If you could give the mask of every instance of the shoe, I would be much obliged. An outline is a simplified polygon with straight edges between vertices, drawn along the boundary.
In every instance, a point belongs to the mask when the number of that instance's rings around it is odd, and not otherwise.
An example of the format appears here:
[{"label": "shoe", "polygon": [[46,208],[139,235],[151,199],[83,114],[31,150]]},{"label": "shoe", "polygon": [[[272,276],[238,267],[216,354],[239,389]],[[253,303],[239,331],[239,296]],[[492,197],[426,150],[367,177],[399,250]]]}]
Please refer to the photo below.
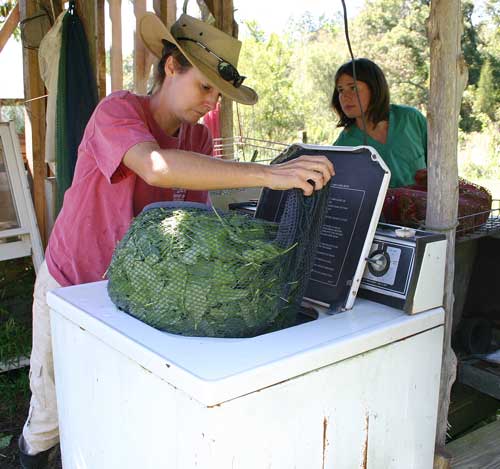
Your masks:
[{"label": "shoe", "polygon": [[25,447],[25,442],[23,436],[21,435],[18,440],[19,456],[19,460],[21,469],[50,469],[49,464],[49,460],[52,460],[52,453],[54,453],[56,447],[51,448],[43,452],[32,455],[27,454]]}]

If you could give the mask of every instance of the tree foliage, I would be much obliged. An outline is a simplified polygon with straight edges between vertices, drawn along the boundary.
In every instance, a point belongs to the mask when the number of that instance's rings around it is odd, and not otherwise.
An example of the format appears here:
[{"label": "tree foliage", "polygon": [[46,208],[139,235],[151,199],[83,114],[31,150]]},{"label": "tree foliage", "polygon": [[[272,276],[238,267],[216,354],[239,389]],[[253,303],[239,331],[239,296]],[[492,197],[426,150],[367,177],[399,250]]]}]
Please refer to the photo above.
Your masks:
[{"label": "tree foliage", "polygon": [[493,78],[492,67],[490,61],[486,61],[481,69],[477,90],[477,101],[479,110],[487,115],[491,120],[495,120],[496,102],[497,102],[496,97],[497,90]]},{"label": "tree foliage", "polygon": [[3,23],[9,14],[10,12],[14,7],[16,3],[15,1],[1,1],[0,4],[0,23]]},{"label": "tree foliage", "polygon": [[425,23],[429,13],[429,7],[426,1],[392,0],[371,0],[357,17],[353,26],[354,53],[359,57],[366,57],[376,62],[384,71],[390,86],[392,101],[410,105],[421,109],[425,108],[428,98],[429,60],[429,50],[425,28]]},{"label": "tree foliage", "polygon": [[[249,77],[247,83],[258,91],[260,100],[253,108],[241,107],[239,112],[245,135],[288,142],[296,140],[298,131],[307,130],[309,141],[316,143],[331,143],[338,131],[335,127],[336,118],[330,107],[334,75],[340,65],[350,59],[345,39],[342,18],[338,15],[332,18],[315,17],[308,13],[292,20],[284,34],[267,37],[255,21],[247,25],[251,36],[244,41],[243,53],[239,67]],[[366,57],[378,63],[386,74],[391,92],[391,102],[414,106],[426,113],[429,88],[429,47],[426,29],[427,20],[430,13],[430,0],[367,0],[363,9],[349,24],[350,39],[355,57]],[[469,69],[469,82],[463,100],[460,125],[463,132],[474,132],[495,124],[500,117],[498,110],[500,106],[500,0],[486,0],[484,8],[478,16],[476,1],[464,0],[462,4],[463,16],[462,50]]]},{"label": "tree foliage", "polygon": [[262,40],[259,35],[254,33],[251,38],[245,42],[239,67],[243,70],[251,71],[252,83],[259,95],[259,102],[252,108],[245,107],[241,109],[240,114],[247,129],[251,128],[253,133],[263,139],[275,141],[284,141],[304,125],[304,115],[300,102],[300,96],[291,79],[292,67],[292,50],[283,39],[274,34],[267,40]]}]

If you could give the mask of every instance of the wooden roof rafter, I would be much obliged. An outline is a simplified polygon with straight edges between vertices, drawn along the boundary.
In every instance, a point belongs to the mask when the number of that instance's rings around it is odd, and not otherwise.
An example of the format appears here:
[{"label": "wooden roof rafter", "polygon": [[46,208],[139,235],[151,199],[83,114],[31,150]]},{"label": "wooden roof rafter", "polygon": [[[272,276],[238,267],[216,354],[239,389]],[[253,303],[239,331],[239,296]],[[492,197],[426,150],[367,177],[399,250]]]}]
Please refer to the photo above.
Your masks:
[{"label": "wooden roof rafter", "polygon": [[10,12],[5,22],[0,31],[0,52],[1,52],[9,39],[18,25],[20,20],[19,3],[16,3],[14,7]]}]

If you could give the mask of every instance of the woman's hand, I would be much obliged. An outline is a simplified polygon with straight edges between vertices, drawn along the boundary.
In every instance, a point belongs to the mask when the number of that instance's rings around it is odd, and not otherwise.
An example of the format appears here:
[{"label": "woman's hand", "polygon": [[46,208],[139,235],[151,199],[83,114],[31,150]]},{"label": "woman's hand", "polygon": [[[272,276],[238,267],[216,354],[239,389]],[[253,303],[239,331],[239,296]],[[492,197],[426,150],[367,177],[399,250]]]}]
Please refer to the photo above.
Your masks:
[{"label": "woman's hand", "polygon": [[296,188],[303,190],[305,195],[311,195],[314,190],[318,190],[324,187],[325,185],[335,173],[333,165],[325,156],[313,155],[304,155],[284,163],[267,166],[269,180],[265,185],[271,189],[282,190]]},{"label": "woman's hand", "polygon": [[283,190],[295,188],[302,189],[305,195],[311,195],[313,191],[321,189],[330,179],[334,174],[334,169],[332,164],[326,157],[317,155],[304,155],[285,163],[273,165],[266,165],[258,163],[246,163],[222,160],[195,153],[179,150],[161,150],[156,143],[148,142],[142,142],[129,149],[124,156],[123,163],[150,185],[158,187],[173,187],[196,190],[227,189],[249,187],[267,187],[272,189]]}]

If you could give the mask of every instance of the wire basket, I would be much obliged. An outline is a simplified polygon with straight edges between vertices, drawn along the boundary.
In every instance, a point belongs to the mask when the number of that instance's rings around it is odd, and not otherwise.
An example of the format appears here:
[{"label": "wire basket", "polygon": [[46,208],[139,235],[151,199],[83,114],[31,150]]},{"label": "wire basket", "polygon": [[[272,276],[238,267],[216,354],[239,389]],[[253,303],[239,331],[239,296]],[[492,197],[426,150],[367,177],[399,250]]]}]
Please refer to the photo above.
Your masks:
[{"label": "wire basket", "polygon": [[[268,164],[289,147],[289,144],[265,140],[238,136],[235,137],[219,138],[214,139],[214,146],[213,155],[216,157],[234,161],[247,162],[256,162]],[[237,189],[228,189],[214,190],[210,191],[211,203],[218,209],[227,210],[236,205],[249,202],[255,204],[260,197],[261,192],[261,188],[239,188]]]},{"label": "wire basket", "polygon": [[267,163],[271,161],[282,152],[288,148],[290,144],[239,136],[234,137],[220,138],[214,139],[214,148],[213,155],[216,157],[238,161],[251,162]]},{"label": "wire basket", "polygon": [[[459,226],[456,231],[457,242],[462,242],[487,236],[500,233],[500,199],[493,199],[491,209],[483,212],[479,212],[464,216],[458,218]],[[460,226],[464,226],[464,228],[460,228]]]}]

